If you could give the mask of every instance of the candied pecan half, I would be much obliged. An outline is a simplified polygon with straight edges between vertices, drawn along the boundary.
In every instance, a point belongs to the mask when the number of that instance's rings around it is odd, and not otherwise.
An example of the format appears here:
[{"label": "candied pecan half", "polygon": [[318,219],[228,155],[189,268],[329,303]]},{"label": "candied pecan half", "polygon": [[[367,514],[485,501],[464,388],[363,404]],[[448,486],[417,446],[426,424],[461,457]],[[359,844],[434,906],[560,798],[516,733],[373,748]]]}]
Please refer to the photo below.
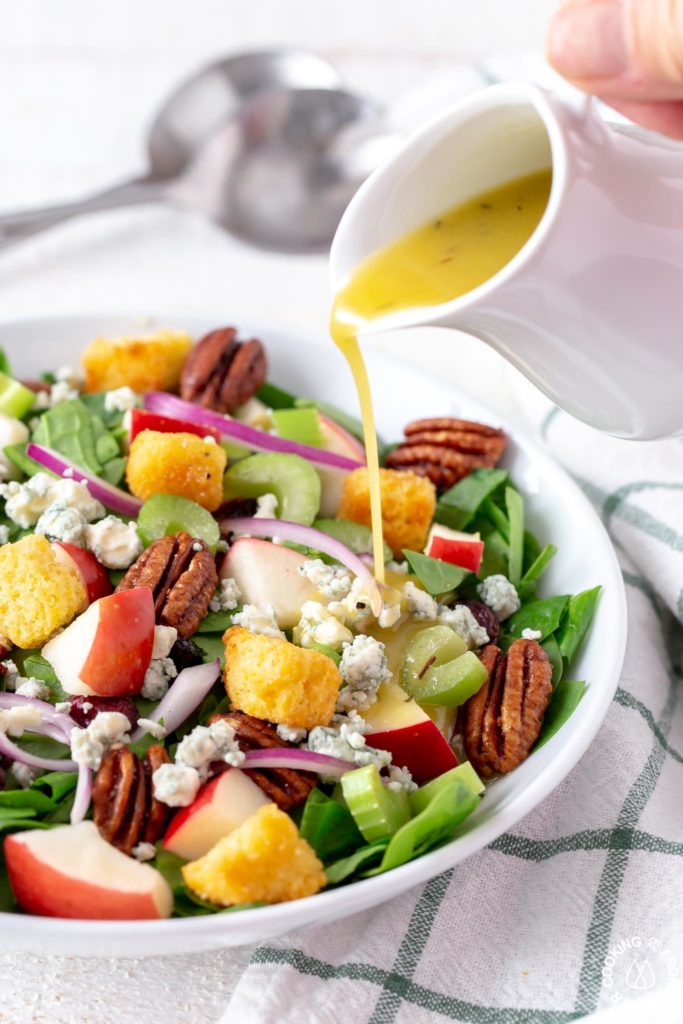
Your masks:
[{"label": "candied pecan half", "polygon": [[230,327],[213,330],[195,345],[186,361],[181,375],[180,392],[182,398],[223,413],[229,413],[249,400],[266,380],[267,362],[262,342],[254,338],[242,343],[236,339],[236,329]]},{"label": "candied pecan half", "polygon": [[483,648],[479,656],[488,673],[488,678],[480,690],[464,704],[464,743],[467,754],[478,773],[485,777],[509,772],[520,764],[528,755],[539,733],[552,688],[552,666],[546,652],[536,641],[521,639],[512,642],[505,655],[496,645],[490,644]]},{"label": "candied pecan half", "polygon": [[[287,768],[272,768],[261,770],[243,769],[246,773],[280,809],[287,811],[304,803],[317,782],[316,775]],[[233,726],[240,749],[246,752],[251,750],[294,746],[279,737],[275,728],[265,721],[242,712],[236,711],[212,716],[209,720],[211,722],[223,719]]]},{"label": "candied pecan half", "polygon": [[405,469],[429,477],[440,492],[448,488],[477,468],[494,467],[503,455],[508,440],[502,430],[471,421],[444,417],[419,420],[410,423],[404,428],[405,440],[386,457],[386,467],[400,470]]},{"label": "candied pecan half", "polygon": [[155,843],[164,833],[171,811],[154,797],[152,781],[153,772],[162,764],[169,763],[170,759],[164,748],[159,745],[152,745],[142,759],[128,748],[123,746],[113,748],[105,756],[94,780],[92,793],[94,822],[103,838],[129,856],[138,843]]},{"label": "candied pecan half", "polygon": [[180,637],[189,637],[195,632],[207,611],[218,582],[215,560],[205,542],[194,539],[189,534],[183,532],[161,538],[150,545],[129,569],[116,588],[117,592],[137,587],[147,587],[153,591],[157,623],[177,628]]}]

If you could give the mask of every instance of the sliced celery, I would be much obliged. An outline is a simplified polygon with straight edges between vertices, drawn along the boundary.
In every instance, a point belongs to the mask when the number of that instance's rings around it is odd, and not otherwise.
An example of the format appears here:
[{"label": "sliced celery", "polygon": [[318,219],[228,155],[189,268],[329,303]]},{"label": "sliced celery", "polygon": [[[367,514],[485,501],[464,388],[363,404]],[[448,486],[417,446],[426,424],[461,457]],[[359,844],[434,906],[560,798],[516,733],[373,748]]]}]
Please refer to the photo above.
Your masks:
[{"label": "sliced celery", "polygon": [[323,440],[318,413],[315,407],[310,406],[301,408],[279,409],[273,409],[272,416],[277,435],[282,438],[298,443],[316,447],[323,447]]},{"label": "sliced celery", "polygon": [[12,417],[21,418],[32,408],[35,400],[35,393],[5,373],[0,371],[0,411]]},{"label": "sliced celery", "polygon": [[487,677],[486,669],[474,652],[469,651],[444,664],[431,667],[413,684],[410,693],[418,703],[432,704],[445,707],[456,707],[461,705],[480,689]]},{"label": "sliced celery", "polygon": [[393,834],[410,819],[410,809],[407,793],[391,791],[383,783],[376,765],[372,764],[347,772],[341,779],[342,792],[346,803],[360,831],[367,842],[372,842]]}]

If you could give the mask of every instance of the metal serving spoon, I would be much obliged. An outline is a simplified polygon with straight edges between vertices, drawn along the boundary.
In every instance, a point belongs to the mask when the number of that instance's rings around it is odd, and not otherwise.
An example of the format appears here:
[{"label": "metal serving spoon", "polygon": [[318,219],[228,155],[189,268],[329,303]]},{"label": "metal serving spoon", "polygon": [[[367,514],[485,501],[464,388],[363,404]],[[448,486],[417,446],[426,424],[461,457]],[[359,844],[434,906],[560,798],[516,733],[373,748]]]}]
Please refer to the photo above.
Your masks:
[{"label": "metal serving spoon", "polygon": [[263,247],[292,251],[312,250],[329,245],[343,210],[360,183],[399,140],[381,127],[381,110],[373,104],[341,89],[339,74],[325,59],[303,51],[274,51],[239,55],[210,65],[175,90],[157,115],[148,134],[148,172],[83,200],[0,216],[0,249],[78,215],[142,203],[167,202],[200,210],[225,229]]}]

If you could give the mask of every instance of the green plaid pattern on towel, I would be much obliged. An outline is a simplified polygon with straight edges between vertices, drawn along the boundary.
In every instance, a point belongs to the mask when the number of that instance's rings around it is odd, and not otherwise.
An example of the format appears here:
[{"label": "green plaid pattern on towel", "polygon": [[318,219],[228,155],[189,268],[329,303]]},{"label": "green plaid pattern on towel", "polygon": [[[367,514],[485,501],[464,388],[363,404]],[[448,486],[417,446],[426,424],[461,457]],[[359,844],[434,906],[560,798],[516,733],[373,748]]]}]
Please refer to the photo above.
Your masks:
[{"label": "green plaid pattern on towel", "polygon": [[[553,455],[573,473],[605,522],[620,557],[628,598],[629,637],[624,671],[611,710],[590,749],[562,784],[512,832],[447,873],[381,907],[259,947],[238,986],[223,1021],[233,1024],[434,1024],[447,1020],[473,1024],[565,1024],[683,973],[683,440],[636,444],[604,437],[553,409],[543,416],[542,433]],[[626,949],[635,938],[642,946],[633,963],[650,974],[625,982]]]}]

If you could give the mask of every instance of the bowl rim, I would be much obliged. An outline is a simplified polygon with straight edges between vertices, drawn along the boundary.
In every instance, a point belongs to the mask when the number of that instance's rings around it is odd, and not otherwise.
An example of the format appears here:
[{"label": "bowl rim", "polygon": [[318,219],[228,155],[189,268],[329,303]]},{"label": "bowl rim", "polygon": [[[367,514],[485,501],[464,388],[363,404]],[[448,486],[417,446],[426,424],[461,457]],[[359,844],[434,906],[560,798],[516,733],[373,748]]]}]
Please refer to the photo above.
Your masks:
[{"label": "bowl rim", "polygon": [[[94,920],[83,918],[54,918],[0,911],[0,934],[11,929],[13,937],[28,939],[32,933],[42,938],[59,937],[67,947],[69,938],[153,939],[157,937],[182,939],[213,938],[217,947],[235,921],[248,926],[238,929],[250,935],[258,934],[257,915],[268,916],[270,934],[289,932],[302,925],[330,920],[381,903],[437,875],[484,848],[527,815],[558,786],[585,753],[602,724],[617,687],[625,655],[627,634],[627,611],[625,587],[616,553],[608,534],[591,503],[574,480],[537,441],[479,399],[449,383],[448,389],[505,429],[512,444],[523,451],[546,478],[554,479],[571,491],[576,502],[602,536],[605,555],[612,565],[618,620],[611,624],[610,645],[613,653],[609,678],[602,678],[595,690],[593,716],[585,719],[583,727],[567,733],[551,764],[491,817],[478,823],[472,832],[456,836],[445,845],[385,873],[285,903],[226,913],[154,920]],[[229,318],[224,311],[195,314],[163,310],[163,316],[126,310],[16,317],[0,321],[0,333],[33,328],[48,331],[78,323],[84,327],[98,321],[128,321],[147,333],[162,324],[178,324],[195,333],[226,320],[240,323],[245,329],[265,336],[269,332],[288,343],[316,340],[316,332],[309,327],[296,332],[291,325],[280,326],[262,317],[245,314],[238,307]],[[435,376],[382,352],[373,351],[371,360],[378,365],[408,367],[415,378],[445,386]]]}]

